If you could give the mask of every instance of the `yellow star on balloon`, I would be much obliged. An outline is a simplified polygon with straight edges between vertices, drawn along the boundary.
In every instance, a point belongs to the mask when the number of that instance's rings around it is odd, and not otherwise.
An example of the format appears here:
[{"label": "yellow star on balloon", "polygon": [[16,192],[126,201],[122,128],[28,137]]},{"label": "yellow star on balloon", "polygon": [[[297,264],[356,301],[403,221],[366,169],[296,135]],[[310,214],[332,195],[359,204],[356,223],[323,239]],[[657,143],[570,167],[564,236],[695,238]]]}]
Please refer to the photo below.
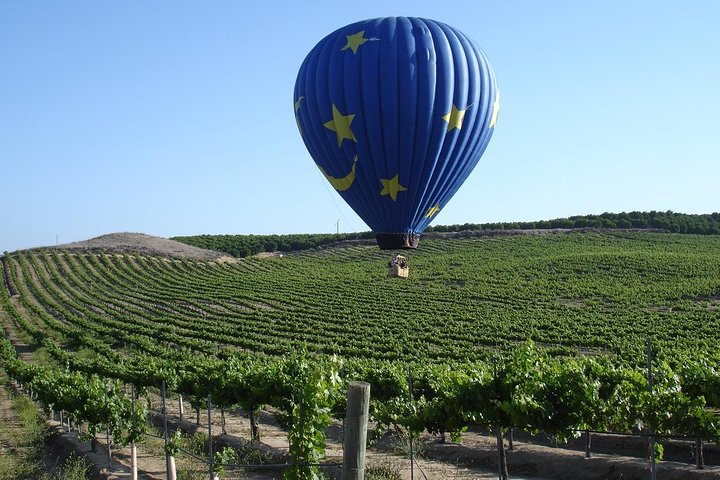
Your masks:
[{"label": "yellow star on balloon", "polygon": [[295,112],[297,113],[300,108],[301,103],[304,98],[304,96],[300,96],[294,104]]},{"label": "yellow star on balloon", "polygon": [[393,201],[396,201],[398,192],[405,191],[407,190],[407,188],[399,184],[399,174],[391,179],[380,179],[383,186],[383,188],[379,195],[389,195]]},{"label": "yellow star on balloon", "polygon": [[463,110],[459,110],[453,103],[452,107],[451,112],[441,118],[447,122],[448,122],[448,126],[447,131],[449,132],[456,128],[459,130],[462,128],[462,124],[465,113],[467,109]]},{"label": "yellow star on balloon", "polygon": [[344,51],[350,48],[355,55],[359,47],[368,41],[369,39],[363,37],[365,30],[359,32],[352,35],[346,35],[347,40],[347,44],[341,48],[341,51]]},{"label": "yellow star on balloon", "polygon": [[333,103],[332,105],[332,112],[333,120],[324,123],[325,127],[335,132],[338,143],[338,147],[340,147],[344,139],[348,139],[357,142],[351,129],[351,124],[355,116],[354,114],[343,115]]},{"label": "yellow star on balloon", "polygon": [[500,103],[499,98],[499,89],[496,94],[496,96],[495,100],[493,104],[493,109],[490,122],[489,127],[494,127],[496,124],[499,111],[499,107]]},{"label": "yellow star on balloon", "polygon": [[440,208],[439,204],[437,204],[433,206],[426,212],[425,218],[431,218],[435,215],[437,214],[440,209]]}]

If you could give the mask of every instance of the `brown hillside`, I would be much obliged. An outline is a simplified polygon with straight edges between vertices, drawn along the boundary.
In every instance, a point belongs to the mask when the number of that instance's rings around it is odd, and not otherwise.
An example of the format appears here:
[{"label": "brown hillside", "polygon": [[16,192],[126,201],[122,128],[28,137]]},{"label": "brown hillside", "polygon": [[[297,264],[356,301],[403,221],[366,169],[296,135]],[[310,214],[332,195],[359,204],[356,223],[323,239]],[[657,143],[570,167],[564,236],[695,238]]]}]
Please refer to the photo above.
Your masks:
[{"label": "brown hillside", "polygon": [[140,233],[111,233],[87,240],[54,246],[47,248],[93,252],[122,253],[132,253],[173,258],[185,258],[208,261],[224,259],[229,259],[228,255],[220,252],[203,249],[172,240]]}]

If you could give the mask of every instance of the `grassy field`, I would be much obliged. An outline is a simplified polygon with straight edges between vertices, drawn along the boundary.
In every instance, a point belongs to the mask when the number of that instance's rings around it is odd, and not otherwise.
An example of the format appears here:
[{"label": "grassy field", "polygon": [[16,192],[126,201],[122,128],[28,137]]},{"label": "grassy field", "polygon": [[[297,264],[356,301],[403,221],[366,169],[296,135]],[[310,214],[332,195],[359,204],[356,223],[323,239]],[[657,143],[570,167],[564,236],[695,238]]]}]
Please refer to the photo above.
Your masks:
[{"label": "grassy field", "polygon": [[346,356],[396,360],[447,360],[480,359],[529,339],[565,353],[577,349],[617,355],[626,361],[641,364],[648,335],[662,355],[686,352],[696,356],[717,356],[720,339],[720,237],[651,233],[569,233],[481,238],[424,240],[419,250],[409,252],[410,279],[388,279],[384,271],[390,254],[369,246],[352,246],[339,249],[309,250],[296,255],[240,259],[235,264],[163,259],[149,256],[72,254],[54,251],[34,251],[11,255],[9,261],[12,282],[21,295],[16,301],[31,324],[52,330],[53,322],[82,322],[81,326],[132,347],[132,335],[154,334],[158,341],[200,350],[243,349],[281,355],[289,346],[304,342],[309,350]]}]

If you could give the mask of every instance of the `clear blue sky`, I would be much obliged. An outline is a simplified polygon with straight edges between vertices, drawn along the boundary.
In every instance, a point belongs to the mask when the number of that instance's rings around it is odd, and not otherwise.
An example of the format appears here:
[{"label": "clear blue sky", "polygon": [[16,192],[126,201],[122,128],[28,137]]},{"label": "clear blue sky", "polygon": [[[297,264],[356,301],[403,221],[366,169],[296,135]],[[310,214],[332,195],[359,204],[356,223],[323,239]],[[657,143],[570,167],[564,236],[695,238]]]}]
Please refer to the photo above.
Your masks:
[{"label": "clear blue sky", "polygon": [[315,43],[331,31],[356,20],[384,16],[419,16],[447,22],[476,40],[493,63],[503,100],[494,138],[471,176],[433,224],[550,219],[577,214],[646,210],[706,213],[720,210],[720,2],[715,0],[678,2],[642,1],[375,1],[347,2],[139,1],[105,2],[4,0],[0,8],[0,251],[81,240],[110,232],[129,231],[167,236],[209,233],[279,233],[334,232],[339,218],[341,232],[368,229],[324,180],[305,149],[294,122],[292,93],[298,67]]}]

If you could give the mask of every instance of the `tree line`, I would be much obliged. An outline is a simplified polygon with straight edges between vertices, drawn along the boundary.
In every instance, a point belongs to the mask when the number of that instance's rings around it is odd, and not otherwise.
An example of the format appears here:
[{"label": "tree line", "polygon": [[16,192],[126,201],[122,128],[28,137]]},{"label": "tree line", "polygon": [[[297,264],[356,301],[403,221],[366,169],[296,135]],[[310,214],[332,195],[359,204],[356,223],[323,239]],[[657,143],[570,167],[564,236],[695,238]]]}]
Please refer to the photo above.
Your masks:
[{"label": "tree line", "polygon": [[272,235],[210,235],[182,236],[174,237],[170,239],[201,248],[226,253],[234,257],[247,257],[263,252],[286,252],[311,249],[338,242],[351,240],[368,239],[374,238],[374,234],[370,232],[357,232],[353,233],[331,234],[294,234]]},{"label": "tree line", "polygon": [[[608,229],[637,229],[660,230],[676,233],[711,235],[720,234],[720,213],[704,214],[686,214],[669,211],[661,212],[657,211],[643,212],[634,211],[627,213],[603,213],[599,215],[586,215],[546,220],[523,222],[468,223],[462,224],[430,226],[425,232],[442,232],[507,230],[562,229],[585,229],[589,228]],[[177,236],[170,239],[201,248],[222,252],[232,256],[242,258],[265,252],[286,252],[316,248],[338,242],[374,238],[374,233],[368,231],[336,234],[228,235],[213,235]]]},{"label": "tree line", "polygon": [[658,211],[642,212],[634,211],[617,213],[603,213],[599,215],[584,215],[548,220],[521,222],[501,222],[477,224],[466,223],[461,225],[441,225],[427,228],[426,232],[452,232],[470,230],[521,230],[544,229],[584,229],[588,228],[617,229],[656,229],[668,231],[674,233],[699,234],[703,235],[720,234],[720,213],[702,214],[687,214],[668,211],[662,212]]}]

